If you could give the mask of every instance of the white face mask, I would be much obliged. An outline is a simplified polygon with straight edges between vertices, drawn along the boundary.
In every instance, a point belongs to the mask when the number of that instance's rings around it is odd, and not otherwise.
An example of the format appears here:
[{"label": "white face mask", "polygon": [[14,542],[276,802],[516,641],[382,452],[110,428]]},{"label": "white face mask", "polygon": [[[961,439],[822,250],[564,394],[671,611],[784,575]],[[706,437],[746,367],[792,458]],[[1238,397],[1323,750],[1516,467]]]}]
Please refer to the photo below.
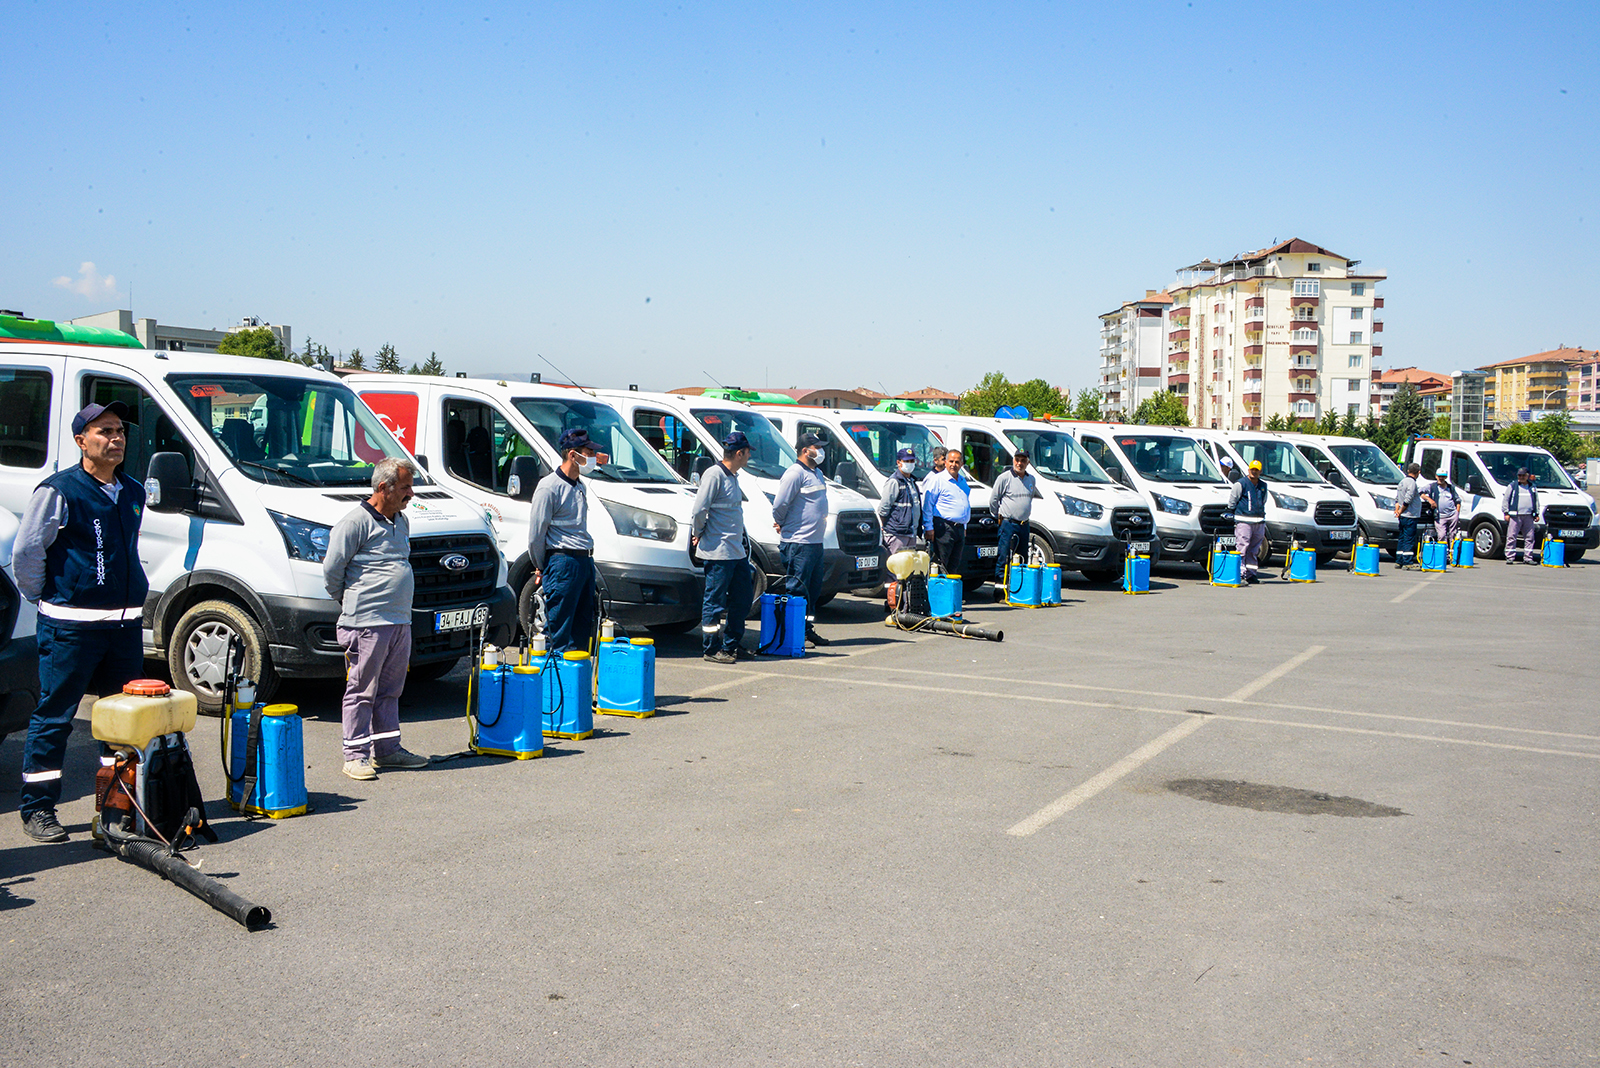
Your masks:
[{"label": "white face mask", "polygon": [[579,471],[580,475],[592,473],[598,465],[598,459],[596,455],[580,454],[579,463]]},{"label": "white face mask", "polygon": [[812,463],[816,466],[821,466],[825,457],[825,450],[820,447],[813,447],[811,451]]},{"label": "white face mask", "polygon": [[913,473],[915,468],[915,463],[912,461],[900,461],[897,466],[902,473],[909,475]]}]

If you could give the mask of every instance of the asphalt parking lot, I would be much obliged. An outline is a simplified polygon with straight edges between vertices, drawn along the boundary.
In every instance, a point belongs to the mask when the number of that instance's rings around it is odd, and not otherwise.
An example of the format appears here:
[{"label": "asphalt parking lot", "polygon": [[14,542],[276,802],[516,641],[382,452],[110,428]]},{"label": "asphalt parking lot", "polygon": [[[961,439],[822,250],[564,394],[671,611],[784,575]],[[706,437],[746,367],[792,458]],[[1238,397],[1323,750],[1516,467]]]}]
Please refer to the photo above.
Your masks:
[{"label": "asphalt parking lot", "polygon": [[[804,660],[708,665],[690,636],[662,641],[655,719],[600,718],[601,734],[524,763],[474,757],[355,783],[339,774],[337,692],[301,684],[280,697],[302,704],[313,815],[282,821],[242,821],[214,802],[223,842],[200,849],[205,871],[274,911],[274,928],[250,934],[178,889],[89,845],[94,751],[81,720],[67,768],[66,847],[29,844],[15,816],[21,740],[0,747],[0,1044],[7,1066],[252,1064],[911,1065],[1579,1065],[1600,1061],[1600,877],[1596,809],[1600,794],[1600,566],[1514,567],[1491,561],[1468,571],[1357,578],[1335,568],[1316,583],[1214,589],[1195,570],[1161,567],[1147,597],[1071,585],[1059,610],[973,606],[972,620],[1006,630],[1003,644],[895,632],[868,602],[842,598],[819,615],[831,645]],[[464,747],[464,672],[408,690],[402,713],[407,748],[442,755]],[[216,720],[203,720],[192,739],[208,796],[222,796]]]}]

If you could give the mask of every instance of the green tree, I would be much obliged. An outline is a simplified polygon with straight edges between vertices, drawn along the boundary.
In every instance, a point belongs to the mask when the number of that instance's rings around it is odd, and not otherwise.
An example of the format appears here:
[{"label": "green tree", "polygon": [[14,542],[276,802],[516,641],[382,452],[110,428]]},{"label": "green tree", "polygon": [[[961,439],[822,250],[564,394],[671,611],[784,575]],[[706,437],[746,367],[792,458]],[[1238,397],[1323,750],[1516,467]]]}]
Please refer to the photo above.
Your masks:
[{"label": "green tree", "polygon": [[216,351],[221,354],[230,354],[276,360],[284,360],[288,357],[279,338],[267,327],[259,327],[231,332],[220,341]]},{"label": "green tree", "polygon": [[430,356],[426,362],[421,366],[420,373],[424,375],[437,376],[445,376],[447,372],[445,367],[437,356],[436,352],[430,352]]},{"label": "green tree", "polygon": [[1275,413],[1269,416],[1263,425],[1262,429],[1269,431],[1285,431],[1289,429],[1289,420],[1281,413]]},{"label": "green tree", "polygon": [[1450,417],[1446,415],[1436,415],[1429,425],[1428,434],[1434,438],[1446,439],[1450,437]]},{"label": "green tree", "polygon": [[1340,420],[1337,412],[1330,410],[1317,422],[1313,432],[1326,435],[1334,435],[1338,433]]},{"label": "green tree", "polygon": [[376,358],[376,371],[386,373],[403,373],[403,367],[396,351],[389,343],[385,342],[378,351]]},{"label": "green tree", "polygon": [[1348,411],[1339,419],[1337,433],[1342,436],[1351,437],[1361,436],[1358,417],[1354,412]]},{"label": "green tree", "polygon": [[1380,425],[1377,419],[1369,414],[1359,427],[1356,435],[1371,441],[1376,441],[1379,431]]},{"label": "green tree", "polygon": [[962,394],[957,407],[961,414],[986,417],[993,416],[999,407],[1011,404],[1016,388],[1006,377],[1003,372],[996,371],[985,374],[978,385]]},{"label": "green tree", "polygon": [[1102,419],[1101,394],[1098,389],[1087,389],[1080,391],[1072,409],[1072,418],[1081,421],[1098,421]]},{"label": "green tree", "polygon": [[323,367],[328,366],[327,359],[330,351],[325,346],[314,342],[309,335],[306,339],[304,351],[289,358],[293,361],[307,367]]},{"label": "green tree", "polygon": [[1550,412],[1534,422],[1526,424],[1514,424],[1501,432],[1496,440],[1507,443],[1530,445],[1548,450],[1561,464],[1573,464],[1584,458],[1587,452],[1583,438],[1572,430],[1572,416],[1564,411]]},{"label": "green tree", "polygon": [[344,366],[353,370],[362,371],[366,370],[364,356],[359,348],[353,348],[344,362]]},{"label": "green tree", "polygon": [[1414,435],[1426,432],[1431,420],[1414,384],[1402,383],[1392,399],[1381,420],[1375,442],[1392,456]]},{"label": "green tree", "polygon": [[1161,390],[1140,403],[1133,414],[1131,421],[1136,424],[1174,426],[1186,426],[1190,424],[1186,402],[1186,398],[1180,397],[1168,390]]}]

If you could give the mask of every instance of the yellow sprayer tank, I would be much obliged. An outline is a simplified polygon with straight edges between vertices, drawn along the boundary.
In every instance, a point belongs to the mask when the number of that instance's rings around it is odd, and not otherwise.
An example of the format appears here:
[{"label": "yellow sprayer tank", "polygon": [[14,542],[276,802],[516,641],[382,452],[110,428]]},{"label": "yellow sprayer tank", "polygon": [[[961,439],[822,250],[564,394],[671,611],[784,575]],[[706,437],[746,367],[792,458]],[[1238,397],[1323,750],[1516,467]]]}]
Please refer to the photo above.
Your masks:
[{"label": "yellow sprayer tank", "polygon": [[196,725],[197,701],[195,694],[182,690],[174,691],[163,681],[144,679],[126,683],[122,693],[99,699],[93,704],[91,724],[93,738],[110,745],[130,747],[142,751],[154,738],[171,733],[189,733]]}]

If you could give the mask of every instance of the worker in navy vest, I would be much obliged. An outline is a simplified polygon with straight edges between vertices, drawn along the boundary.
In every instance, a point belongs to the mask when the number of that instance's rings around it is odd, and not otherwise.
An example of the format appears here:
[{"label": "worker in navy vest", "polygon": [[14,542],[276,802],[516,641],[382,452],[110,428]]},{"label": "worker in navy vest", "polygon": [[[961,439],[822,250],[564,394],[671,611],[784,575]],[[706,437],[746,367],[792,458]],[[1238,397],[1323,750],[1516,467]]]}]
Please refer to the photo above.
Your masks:
[{"label": "worker in navy vest", "polygon": [[1265,508],[1267,488],[1261,477],[1263,466],[1259,460],[1253,460],[1248,464],[1247,476],[1234,483],[1230,493],[1229,506],[1235,517],[1235,535],[1236,549],[1240,553],[1241,577],[1246,584],[1256,584],[1259,580],[1257,574],[1259,553],[1265,537]]},{"label": "worker in navy vest", "polygon": [[99,694],[113,693],[142,672],[143,660],[141,617],[149,585],[136,551],[145,498],[144,488],[116,469],[124,461],[129,410],[122,402],[88,405],[73,418],[72,429],[82,462],[47,478],[37,487],[23,515],[14,552],[14,569],[21,593],[38,606],[37,635],[41,697],[29,726],[23,759],[20,811],[26,834],[39,842],[64,842],[69,837],[57,818],[64,758],[76,708],[91,687]]}]

